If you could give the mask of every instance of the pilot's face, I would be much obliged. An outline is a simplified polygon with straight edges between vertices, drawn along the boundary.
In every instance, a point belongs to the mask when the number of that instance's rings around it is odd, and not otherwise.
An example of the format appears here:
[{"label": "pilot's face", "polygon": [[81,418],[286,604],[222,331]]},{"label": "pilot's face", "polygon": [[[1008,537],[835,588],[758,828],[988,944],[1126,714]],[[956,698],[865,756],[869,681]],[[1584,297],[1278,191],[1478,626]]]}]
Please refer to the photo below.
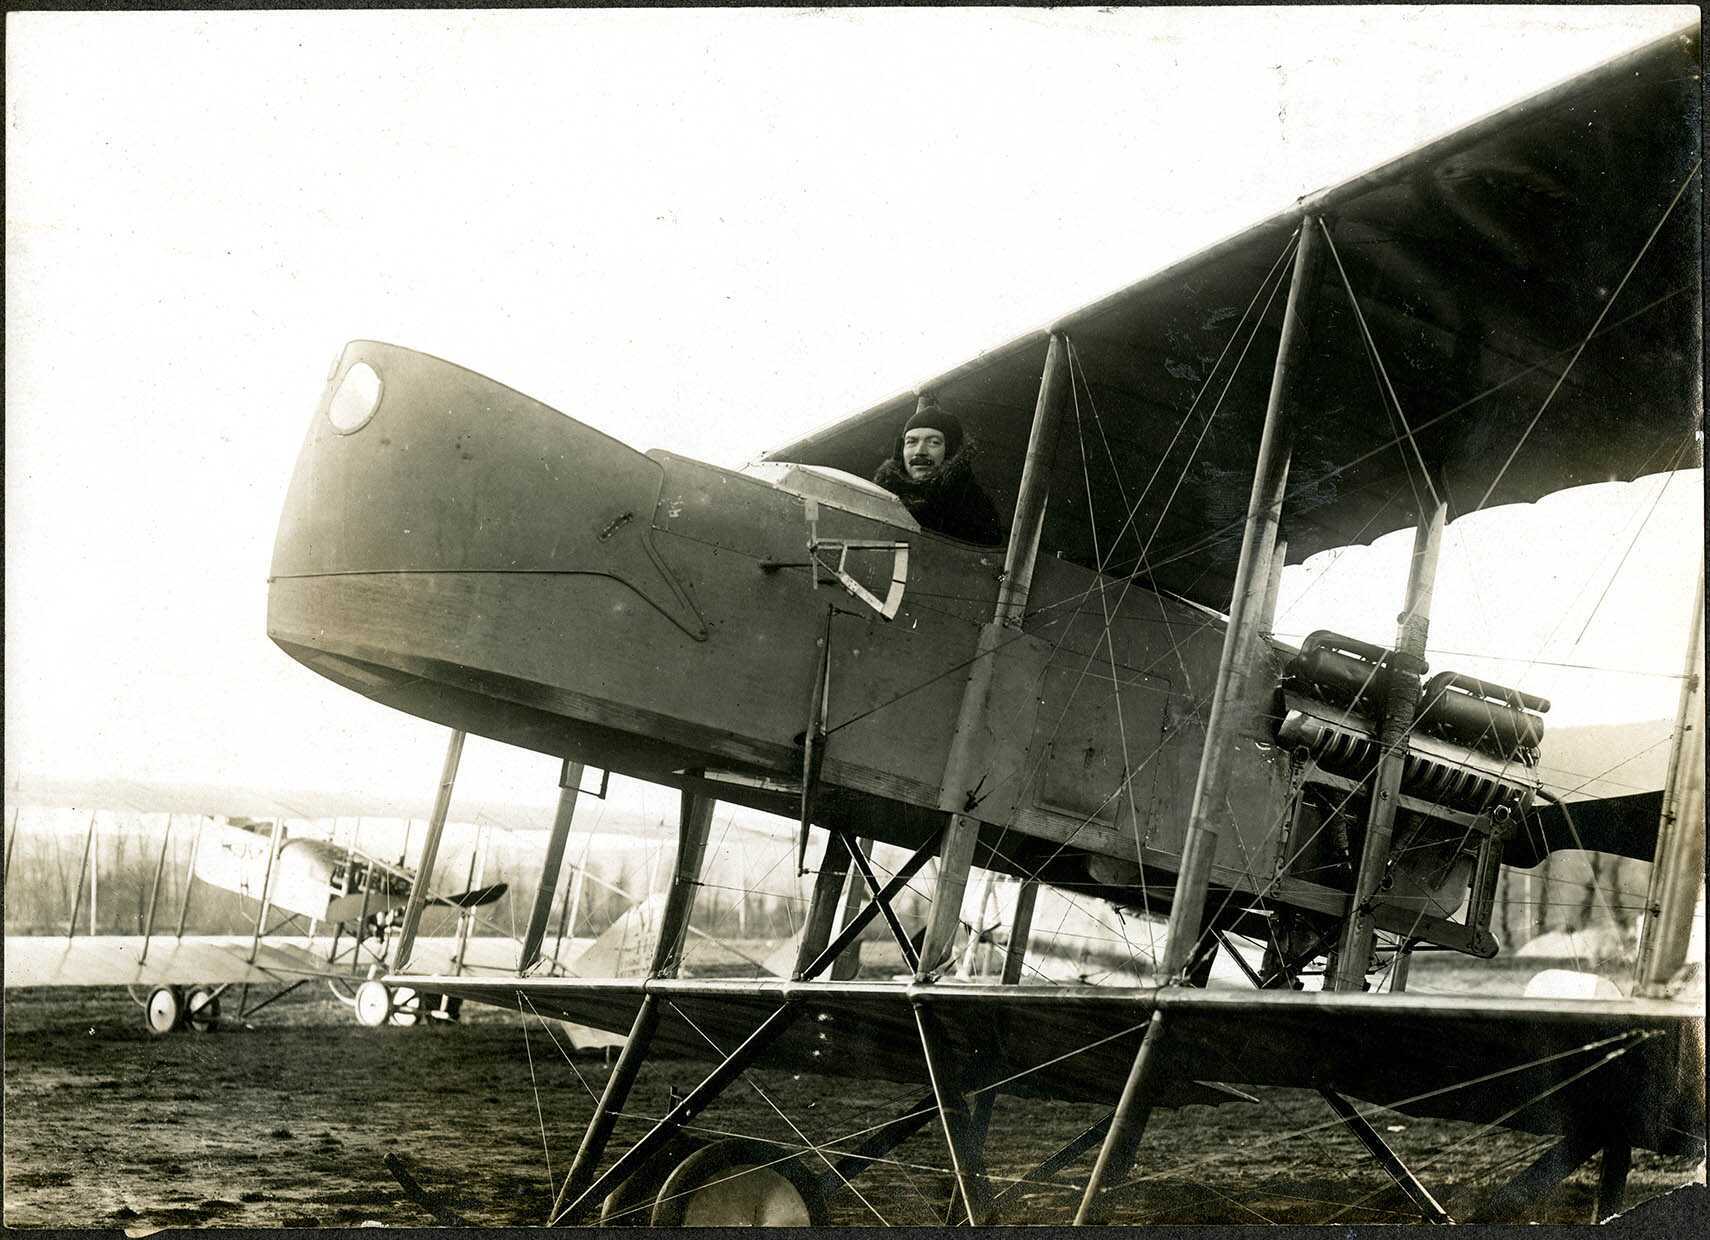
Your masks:
[{"label": "pilot's face", "polygon": [[945,434],[928,426],[908,430],[903,437],[902,458],[909,477],[916,481],[926,481],[937,475],[943,468],[946,452]]}]

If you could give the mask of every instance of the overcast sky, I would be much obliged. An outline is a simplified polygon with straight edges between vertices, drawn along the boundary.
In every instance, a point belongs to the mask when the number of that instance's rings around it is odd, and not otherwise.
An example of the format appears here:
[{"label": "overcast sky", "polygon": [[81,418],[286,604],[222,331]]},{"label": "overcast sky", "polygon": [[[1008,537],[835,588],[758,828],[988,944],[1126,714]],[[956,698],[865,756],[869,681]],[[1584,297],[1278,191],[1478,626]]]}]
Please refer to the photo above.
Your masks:
[{"label": "overcast sky", "polygon": [[[732,467],[1057,316],[1385,158],[1696,19],[1695,8],[1471,8],[1377,9],[331,13],[14,13],[7,16],[6,516],[5,753],[7,771],[410,791],[430,804],[445,732],[372,704],[305,671],[265,640],[265,579],[285,485],[328,368],[347,339],[373,336],[437,354],[494,377],[641,448],[661,446]],[[1654,483],[1531,510],[1529,525],[1453,535],[1433,645],[1666,674],[1599,678],[1557,703],[1563,720],[1670,713],[1702,517],[1696,475],[1656,496]],[[1278,628],[1301,632],[1326,624],[1384,639],[1398,603],[1397,554],[1382,547],[1295,572]],[[551,795],[556,763],[472,742],[465,787],[531,800]],[[1511,547],[1554,530],[1566,554],[1513,556]],[[1624,566],[1597,621],[1576,638],[1618,563]],[[1574,524],[1602,505],[1601,527]]]}]

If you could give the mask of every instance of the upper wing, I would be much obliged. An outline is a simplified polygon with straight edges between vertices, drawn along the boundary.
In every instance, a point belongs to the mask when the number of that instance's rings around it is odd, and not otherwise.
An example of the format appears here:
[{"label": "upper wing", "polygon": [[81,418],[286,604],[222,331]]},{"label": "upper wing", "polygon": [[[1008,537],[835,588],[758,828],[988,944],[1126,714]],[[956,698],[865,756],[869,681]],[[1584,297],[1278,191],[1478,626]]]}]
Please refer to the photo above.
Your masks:
[{"label": "upper wing", "polygon": [[657,1047],[714,1060],[733,1050],[782,1004],[793,1003],[800,1014],[759,1061],[765,1066],[831,1075],[926,1082],[913,1007],[929,1007],[951,1044],[947,1058],[1004,1091],[1113,1104],[1153,1009],[1165,1009],[1165,1038],[1156,1079],[1165,1083],[1160,1106],[1229,1099],[1202,1084],[1327,1087],[1404,1113],[1502,1124],[1538,1132],[1559,1132],[1588,1121],[1647,1148],[1703,1155],[1703,1010],[1680,1004],[1237,990],[820,983],[411,977],[388,980],[618,1032],[627,1030],[646,992],[660,997]]},{"label": "upper wing", "polygon": [[[1093,532],[1112,571],[1141,573],[1163,588],[1221,610],[1229,600],[1286,294],[1272,296],[1250,341],[1246,309],[1288,266],[1281,260],[1304,214],[1324,214],[1335,242],[1314,295],[1284,525],[1290,562],[1413,524],[1421,461],[1447,493],[1451,519],[1481,507],[1534,500],[1554,490],[1698,464],[1701,210],[1699,41],[1696,29],[1670,37],[1485,119],[1336,188],[1057,322],[1072,344],[1073,394],[1056,455],[1042,550],[1095,567]],[[981,479],[1007,510],[1018,482],[1049,336],[1040,330],[925,383],[982,443]],[[868,476],[886,454],[914,395],[909,392],[768,454],[768,459],[825,465]],[[1407,425],[1389,416],[1338,266],[1345,271]]]}]

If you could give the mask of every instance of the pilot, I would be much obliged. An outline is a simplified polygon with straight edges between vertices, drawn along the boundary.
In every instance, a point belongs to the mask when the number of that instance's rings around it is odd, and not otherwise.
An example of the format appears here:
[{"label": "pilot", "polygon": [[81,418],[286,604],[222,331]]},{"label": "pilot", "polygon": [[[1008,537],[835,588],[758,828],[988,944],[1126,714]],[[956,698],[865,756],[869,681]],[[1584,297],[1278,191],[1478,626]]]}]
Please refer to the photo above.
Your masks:
[{"label": "pilot", "polygon": [[977,453],[977,443],[965,434],[957,416],[942,409],[932,394],[920,395],[915,412],[903,426],[892,455],[879,466],[873,480],[898,496],[922,527],[960,540],[994,546],[1004,541],[997,510],[972,473],[972,461]]}]

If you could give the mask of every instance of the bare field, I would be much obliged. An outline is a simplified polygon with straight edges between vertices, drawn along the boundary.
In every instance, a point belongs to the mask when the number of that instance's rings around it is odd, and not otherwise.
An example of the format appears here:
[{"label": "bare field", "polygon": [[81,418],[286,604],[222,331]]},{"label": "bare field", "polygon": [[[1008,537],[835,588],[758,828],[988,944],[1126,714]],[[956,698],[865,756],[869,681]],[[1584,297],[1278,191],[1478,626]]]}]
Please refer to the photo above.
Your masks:
[{"label": "bare field", "polygon": [[[436,1220],[386,1169],[386,1155],[398,1154],[437,1207],[478,1225],[538,1225],[549,1213],[549,1178],[566,1170],[607,1072],[603,1055],[566,1055],[559,1027],[505,1013],[467,1008],[461,1026],[363,1029],[332,999],[295,996],[255,1016],[253,1026],[152,1038],[125,991],[25,991],[5,995],[4,1222],[11,1227],[115,1226],[137,1231],[173,1226],[420,1226]],[[1117,1223],[1404,1222],[1418,1218],[1380,1170],[1310,1092],[1270,1089],[1257,1105],[1194,1107],[1154,1115],[1134,1176],[1140,1183],[1112,1212]],[[700,1117],[699,1135],[745,1134],[822,1145],[895,1115],[922,1091],[887,1083],[827,1088],[810,1078],[756,1070]],[[1452,1215],[1468,1207],[1548,1143],[1534,1136],[1385,1114],[1377,1125]],[[830,1199],[833,1223],[854,1225],[942,1223],[951,1181],[941,1132],[933,1123]],[[1001,1098],[996,1105],[986,1157],[998,1187],[1020,1176],[1099,1117],[1099,1108]],[[706,1069],[688,1061],[655,1061],[644,1072],[610,1152],[638,1138],[666,1108],[669,1089],[691,1086]],[[1696,1162],[1636,1151],[1627,1200],[1633,1204],[1693,1179]],[[1072,1216],[1076,1193],[1041,1181],[1020,1191],[1003,1222],[1063,1223]],[[1595,1162],[1556,1192],[1539,1215],[1544,1221],[1588,1221],[1596,1190]],[[1067,1174],[1085,1178],[1089,1155]]]}]

